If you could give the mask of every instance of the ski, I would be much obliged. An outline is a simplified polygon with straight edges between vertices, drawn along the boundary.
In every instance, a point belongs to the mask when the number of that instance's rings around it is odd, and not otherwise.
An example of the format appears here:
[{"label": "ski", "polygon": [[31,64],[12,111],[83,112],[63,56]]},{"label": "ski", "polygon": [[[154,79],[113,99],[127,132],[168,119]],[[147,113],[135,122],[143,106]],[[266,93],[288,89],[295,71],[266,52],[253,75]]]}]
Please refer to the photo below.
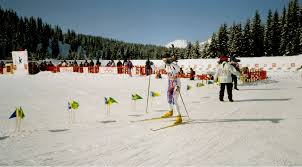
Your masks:
[{"label": "ski", "polygon": [[156,131],[157,131],[165,129],[176,126],[180,125],[182,124],[174,124],[165,126],[159,128],[151,129],[149,130]]},{"label": "ski", "polygon": [[[140,122],[149,121],[156,120],[167,119],[171,118],[175,118],[178,116],[173,116],[169,117],[165,117],[167,118],[160,117],[156,117],[144,119],[132,121],[130,121],[131,123]],[[182,116],[185,117],[187,116]]]},{"label": "ski", "polygon": [[150,129],[150,130],[155,131],[157,131],[169,128],[174,127],[180,125],[188,124],[188,123],[193,121],[191,120],[187,120],[189,121],[178,124],[173,124],[161,127],[157,128]]}]

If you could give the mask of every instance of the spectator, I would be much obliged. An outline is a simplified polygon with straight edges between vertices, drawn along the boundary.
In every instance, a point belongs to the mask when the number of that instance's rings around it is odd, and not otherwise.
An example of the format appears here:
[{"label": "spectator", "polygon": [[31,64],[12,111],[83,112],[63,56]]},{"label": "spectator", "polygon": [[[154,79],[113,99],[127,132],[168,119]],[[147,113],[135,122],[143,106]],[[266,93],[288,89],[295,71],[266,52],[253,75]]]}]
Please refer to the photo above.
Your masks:
[{"label": "spectator", "polygon": [[129,76],[132,77],[132,71],[131,71],[133,67],[133,65],[130,59],[130,58],[129,56],[127,63],[126,68],[127,66]]},{"label": "spectator", "polygon": [[112,63],[113,62],[109,61],[106,66],[107,67],[111,67]]},{"label": "spectator", "polygon": [[120,60],[117,62],[117,66],[118,74],[122,74],[122,65],[123,65],[121,61]]},{"label": "spectator", "polygon": [[5,68],[5,65],[3,61],[0,62],[0,67],[3,68]]},{"label": "spectator", "polygon": [[62,60],[60,63],[59,61],[58,67],[62,67],[62,62],[63,64]]},{"label": "spectator", "polygon": [[68,65],[68,64],[65,59],[62,63],[62,67],[67,67]]},{"label": "spectator", "polygon": [[128,58],[124,59],[123,66],[126,66],[127,64],[127,59]]},{"label": "spectator", "polygon": [[190,69],[190,80],[194,80],[195,76],[195,72],[191,67]]},{"label": "spectator", "polygon": [[114,67],[116,66],[114,60],[112,58],[111,62],[111,66]]},{"label": "spectator", "polygon": [[180,72],[178,73],[182,76],[185,75],[185,74],[182,68],[180,68]]},{"label": "spectator", "polygon": [[73,67],[75,64],[73,62],[69,61],[68,63],[68,67]]},{"label": "spectator", "polygon": [[54,67],[54,65],[51,61],[48,63],[48,67]]},{"label": "spectator", "polygon": [[46,71],[46,62],[41,62],[40,67],[40,71]]},{"label": "spectator", "polygon": [[92,59],[91,58],[89,65],[91,67],[95,66],[94,65],[94,63]]},{"label": "spectator", "polygon": [[162,78],[161,74],[159,70],[156,70],[156,77],[157,79],[161,79]]},{"label": "spectator", "polygon": [[40,71],[39,66],[40,65],[35,62],[29,62],[29,74],[36,74]]},{"label": "spectator", "polygon": [[151,63],[149,59],[150,58],[148,58],[145,64],[145,70],[146,76],[150,75],[151,73]]},{"label": "spectator", "polygon": [[[238,59],[236,59],[236,55],[235,54],[231,56],[230,59],[230,63],[234,68],[235,66],[235,68],[239,73],[240,71],[240,70],[238,62],[240,62],[240,60]],[[237,86],[237,76],[233,74],[231,75],[232,77],[232,82],[234,82],[234,89],[239,90]]]},{"label": "spectator", "polygon": [[74,66],[78,66],[78,64],[76,60],[74,60],[73,64]]},{"label": "spectator", "polygon": [[101,62],[99,61],[99,57],[96,63],[96,66],[101,66]]},{"label": "spectator", "polygon": [[89,64],[87,60],[85,60],[84,65],[84,67],[88,67]]},{"label": "spectator", "polygon": [[123,66],[122,62],[119,60],[117,63],[117,67],[119,67]]}]

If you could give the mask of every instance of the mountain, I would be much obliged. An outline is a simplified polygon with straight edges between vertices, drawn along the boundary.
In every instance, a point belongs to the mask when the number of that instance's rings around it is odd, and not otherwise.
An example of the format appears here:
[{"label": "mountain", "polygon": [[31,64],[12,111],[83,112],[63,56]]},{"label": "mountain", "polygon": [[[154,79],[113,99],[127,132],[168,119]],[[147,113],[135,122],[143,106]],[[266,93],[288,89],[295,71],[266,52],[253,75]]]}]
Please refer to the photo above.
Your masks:
[{"label": "mountain", "polygon": [[[190,41],[184,40],[175,40],[171,42],[170,42],[164,46],[168,48],[173,46],[171,45],[174,44],[174,47],[179,48],[186,48],[188,44]],[[211,43],[211,38],[210,38],[207,40],[199,43],[199,45],[201,50],[203,49],[206,43]],[[190,42],[193,44],[194,44],[194,42]]]},{"label": "mountain", "polygon": [[171,42],[170,42],[164,46],[168,48],[173,46],[171,45],[174,44],[174,47],[179,48],[186,48],[188,44],[188,41],[186,40],[175,40]]}]

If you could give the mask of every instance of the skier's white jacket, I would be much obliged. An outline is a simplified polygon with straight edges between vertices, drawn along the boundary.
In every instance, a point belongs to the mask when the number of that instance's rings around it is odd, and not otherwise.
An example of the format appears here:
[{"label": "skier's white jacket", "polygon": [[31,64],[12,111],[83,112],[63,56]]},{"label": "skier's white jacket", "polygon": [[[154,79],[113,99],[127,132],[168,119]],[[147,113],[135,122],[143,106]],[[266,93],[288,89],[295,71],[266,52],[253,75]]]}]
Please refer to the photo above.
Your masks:
[{"label": "skier's white jacket", "polygon": [[165,69],[166,73],[167,71],[168,79],[171,80],[175,80],[176,82],[176,86],[181,87],[181,83],[179,78],[177,78],[177,76],[180,71],[180,67],[174,62],[170,63],[172,64],[165,64],[159,67],[158,70],[163,69]]},{"label": "skier's white jacket", "polygon": [[240,77],[240,73],[230,64],[227,62],[222,62],[224,63],[220,64],[216,72],[214,79],[216,81],[219,76],[219,79],[220,83],[232,83],[232,79],[231,74],[236,75],[238,77]]}]

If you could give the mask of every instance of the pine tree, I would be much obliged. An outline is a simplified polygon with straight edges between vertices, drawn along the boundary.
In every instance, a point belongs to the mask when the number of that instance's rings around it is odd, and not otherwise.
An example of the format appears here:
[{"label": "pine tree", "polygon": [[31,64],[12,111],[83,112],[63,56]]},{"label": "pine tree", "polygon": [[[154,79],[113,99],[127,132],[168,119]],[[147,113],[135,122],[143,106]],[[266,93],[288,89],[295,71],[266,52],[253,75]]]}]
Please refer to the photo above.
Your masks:
[{"label": "pine tree", "polygon": [[195,59],[197,59],[201,57],[200,49],[199,42],[200,41],[196,41],[194,45],[193,46],[193,56],[191,56]]},{"label": "pine tree", "polygon": [[289,42],[288,27],[287,14],[287,12],[284,6],[283,10],[283,14],[281,18],[281,22],[280,26],[281,30],[281,37],[280,44],[279,53],[282,55],[287,55],[286,52],[286,47]]},{"label": "pine tree", "polygon": [[219,56],[218,53],[218,44],[216,32],[215,34],[214,32],[211,38],[211,44],[209,46],[209,53],[211,54],[207,55],[207,58],[215,58]]},{"label": "pine tree", "polygon": [[222,54],[228,55],[227,54],[229,53],[228,46],[228,37],[229,39],[227,29],[227,24],[223,24],[220,28],[218,32],[218,42],[217,47],[218,45],[218,51]]},{"label": "pine tree", "polygon": [[210,44],[209,43],[205,43],[205,44],[202,50],[201,56],[202,58],[206,58],[210,57]]},{"label": "pine tree", "polygon": [[235,26],[236,26],[234,22],[232,26],[230,26],[228,33],[229,31],[229,38],[228,43],[230,54],[234,54],[235,51],[236,53],[235,46],[235,40],[234,42],[235,38]]},{"label": "pine tree", "polygon": [[264,31],[263,27],[261,23],[261,20],[260,15],[258,11],[257,10],[253,19],[251,30],[252,42],[251,44],[252,48],[252,56],[257,57],[263,56],[264,54]]},{"label": "pine tree", "polygon": [[251,57],[252,55],[252,38],[250,24],[250,20],[248,19],[244,27],[242,39],[242,55],[240,56],[245,57]]},{"label": "pine tree", "polygon": [[281,37],[281,33],[279,19],[280,21],[279,16],[277,9],[274,14],[272,25],[272,54],[273,56],[277,56],[280,55],[279,49],[280,45]]},{"label": "pine tree", "polygon": [[52,47],[49,47],[49,40],[51,37],[51,29],[50,25],[46,24],[43,27],[41,40],[42,46],[41,52],[47,55],[48,55],[48,47],[50,48]]},{"label": "pine tree", "polygon": [[229,48],[230,54],[235,54],[239,56],[241,56],[243,53],[243,36],[242,31],[241,24],[235,24],[235,22],[232,27],[231,26],[229,31],[230,31]]},{"label": "pine tree", "polygon": [[186,54],[184,58],[187,59],[191,59],[193,55],[192,56],[192,52],[193,46],[191,42],[188,42],[186,49]]},{"label": "pine tree", "polygon": [[265,52],[265,56],[272,56],[273,54],[273,19],[272,12],[270,9],[268,13],[267,21],[265,29],[264,42]]},{"label": "pine tree", "polygon": [[287,46],[287,52],[289,52],[289,55],[295,55],[299,53],[299,42],[300,44],[299,35],[299,9],[298,0],[292,0],[289,5],[289,9],[287,17],[289,31],[289,36],[290,42]]},{"label": "pine tree", "polygon": [[51,46],[52,50],[52,58],[57,58],[60,52],[59,49],[58,39],[56,38],[54,38],[51,43],[52,48]]}]

